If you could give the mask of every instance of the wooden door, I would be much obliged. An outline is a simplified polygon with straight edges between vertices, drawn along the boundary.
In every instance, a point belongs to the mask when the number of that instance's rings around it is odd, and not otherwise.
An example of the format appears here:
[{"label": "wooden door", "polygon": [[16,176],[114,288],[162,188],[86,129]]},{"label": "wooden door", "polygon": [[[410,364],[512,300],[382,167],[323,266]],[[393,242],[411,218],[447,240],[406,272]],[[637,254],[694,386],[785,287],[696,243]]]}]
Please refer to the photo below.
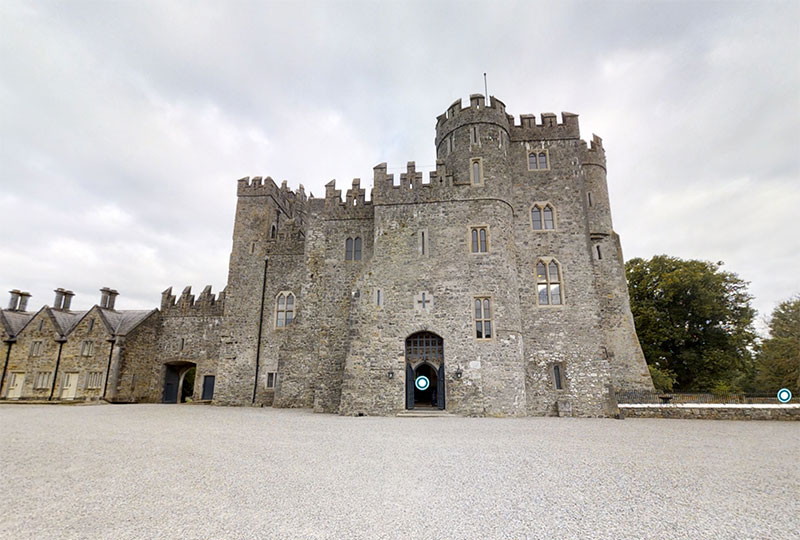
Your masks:
[{"label": "wooden door", "polygon": [[24,383],[25,376],[25,372],[11,372],[9,375],[7,397],[9,399],[18,399],[21,397]]},{"label": "wooden door", "polygon": [[61,396],[62,399],[74,399],[77,391],[78,373],[72,372],[64,373],[63,380],[63,384]]},{"label": "wooden door", "polygon": [[205,375],[203,383],[202,396],[202,400],[212,400],[213,398],[215,380],[215,376]]},{"label": "wooden door", "polygon": [[445,409],[445,397],[444,362],[442,361],[438,370],[437,379],[437,401],[438,409],[443,410]]}]

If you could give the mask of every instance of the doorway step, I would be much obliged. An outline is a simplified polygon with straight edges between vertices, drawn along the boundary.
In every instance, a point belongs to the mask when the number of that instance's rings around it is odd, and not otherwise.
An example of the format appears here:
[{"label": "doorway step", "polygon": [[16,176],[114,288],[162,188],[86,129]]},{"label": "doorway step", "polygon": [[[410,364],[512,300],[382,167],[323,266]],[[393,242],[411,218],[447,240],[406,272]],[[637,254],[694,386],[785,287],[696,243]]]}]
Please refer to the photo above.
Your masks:
[{"label": "doorway step", "polygon": [[456,416],[446,411],[433,408],[416,408],[412,410],[403,410],[397,414],[398,417],[413,418],[431,418],[454,417]]}]

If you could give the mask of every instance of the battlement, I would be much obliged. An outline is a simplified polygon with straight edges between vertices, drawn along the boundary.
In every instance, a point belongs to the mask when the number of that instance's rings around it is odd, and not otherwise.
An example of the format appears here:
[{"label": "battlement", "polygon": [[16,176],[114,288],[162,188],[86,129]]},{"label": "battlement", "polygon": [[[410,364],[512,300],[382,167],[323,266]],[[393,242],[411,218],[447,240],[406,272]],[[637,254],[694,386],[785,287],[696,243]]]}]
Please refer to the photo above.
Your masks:
[{"label": "battlement", "polygon": [[462,107],[462,99],[460,98],[451,104],[443,114],[437,117],[437,127],[455,118],[465,112],[469,111],[476,112],[488,109],[492,110],[501,116],[506,117],[505,104],[492,95],[487,106],[484,94],[472,94],[470,97],[470,105],[467,107]]},{"label": "battlement", "polygon": [[[328,219],[371,219],[373,216],[373,211],[372,200],[367,200],[367,193],[366,189],[360,187],[360,178],[355,178],[352,182],[351,188],[346,191],[344,200],[342,200],[342,191],[336,188],[336,181],[332,180],[325,185],[326,190],[323,208],[323,214]],[[372,199],[372,192],[370,192],[370,199]]]},{"label": "battlement", "polygon": [[237,196],[242,197],[265,196],[272,196],[284,203],[301,202],[305,202],[307,199],[302,183],[295,192],[289,188],[286,180],[282,181],[281,185],[279,188],[270,176],[266,177],[254,176],[256,177],[244,177],[238,180],[237,192]]},{"label": "battlement", "polygon": [[606,165],[606,160],[605,153],[602,142],[602,138],[594,134],[590,142],[588,148],[586,142],[581,141],[582,149],[582,163],[585,165],[597,165],[605,169]]},{"label": "battlement", "polygon": [[210,285],[207,285],[197,298],[191,293],[191,286],[185,287],[179,298],[172,294],[172,286],[162,292],[161,309],[164,316],[180,317],[184,316],[223,316],[225,293],[223,290],[217,295],[212,294]]},{"label": "battlement", "polygon": [[387,174],[387,163],[382,163],[374,167],[375,204],[384,204],[418,202],[425,202],[448,199],[453,190],[454,182],[453,175],[448,173],[445,166],[445,161],[440,159],[436,164],[436,170],[429,173],[426,179],[423,172],[417,171],[415,162],[411,161],[407,163],[406,172],[400,174],[399,184],[395,185],[394,174]]},{"label": "battlement", "polygon": [[548,140],[559,139],[580,139],[578,115],[568,112],[561,112],[561,122],[559,122],[556,113],[541,113],[541,122],[537,122],[536,115],[532,114],[524,114],[519,116],[519,122],[515,123],[513,116],[509,115],[510,133],[512,141]]}]

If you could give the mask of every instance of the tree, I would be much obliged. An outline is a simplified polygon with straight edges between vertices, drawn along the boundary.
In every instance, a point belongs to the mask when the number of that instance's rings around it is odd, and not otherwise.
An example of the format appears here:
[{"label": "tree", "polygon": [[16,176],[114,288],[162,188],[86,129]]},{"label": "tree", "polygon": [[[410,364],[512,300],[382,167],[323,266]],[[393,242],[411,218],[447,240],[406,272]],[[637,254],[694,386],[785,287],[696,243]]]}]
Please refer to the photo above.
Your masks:
[{"label": "tree", "polygon": [[757,356],[756,366],[757,370],[756,382],[759,390],[766,392],[773,393],[782,388],[787,387],[796,395],[800,395],[800,295],[779,304],[773,311],[769,321],[770,337],[764,340]]},{"label": "tree", "polygon": [[754,373],[753,348],[755,337],[752,323],[756,313],[750,304],[752,298],[747,291],[747,284],[734,273],[721,271],[722,262],[716,263],[658,255],[647,261],[637,257],[625,263],[632,311],[638,336],[656,386],[660,390],[721,392],[751,390]]}]

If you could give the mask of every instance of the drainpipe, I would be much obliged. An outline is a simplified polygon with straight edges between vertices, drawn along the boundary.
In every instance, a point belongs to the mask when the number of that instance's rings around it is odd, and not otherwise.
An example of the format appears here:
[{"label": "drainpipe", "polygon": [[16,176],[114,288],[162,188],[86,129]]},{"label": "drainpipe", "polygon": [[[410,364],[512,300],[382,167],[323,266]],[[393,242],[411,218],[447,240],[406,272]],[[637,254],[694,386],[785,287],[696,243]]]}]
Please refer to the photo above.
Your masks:
[{"label": "drainpipe", "polygon": [[105,379],[102,397],[103,400],[105,400],[107,391],[108,381],[110,377],[110,371],[115,342],[113,338],[110,341],[111,345],[109,354]]},{"label": "drainpipe", "polygon": [[51,387],[51,391],[48,400],[52,400],[54,394],[60,362],[63,345],[66,339],[62,338],[58,340],[59,344],[59,347],[56,365],[55,367],[53,379]]},{"label": "drainpipe", "polygon": [[265,290],[269,257],[265,257],[264,262],[264,267],[262,283],[261,297],[257,344],[256,359],[254,384],[252,400],[252,403],[255,404],[257,391],[260,362],[260,354],[263,322],[265,295]]},{"label": "drainpipe", "polygon": [[[3,368],[2,372],[2,376],[0,376],[0,392],[2,391],[3,385],[5,381],[6,371],[7,373],[7,367],[9,363],[10,353],[13,341],[10,340],[6,342],[7,346],[7,351]],[[0,399],[2,399],[2,396],[0,396]]]}]

